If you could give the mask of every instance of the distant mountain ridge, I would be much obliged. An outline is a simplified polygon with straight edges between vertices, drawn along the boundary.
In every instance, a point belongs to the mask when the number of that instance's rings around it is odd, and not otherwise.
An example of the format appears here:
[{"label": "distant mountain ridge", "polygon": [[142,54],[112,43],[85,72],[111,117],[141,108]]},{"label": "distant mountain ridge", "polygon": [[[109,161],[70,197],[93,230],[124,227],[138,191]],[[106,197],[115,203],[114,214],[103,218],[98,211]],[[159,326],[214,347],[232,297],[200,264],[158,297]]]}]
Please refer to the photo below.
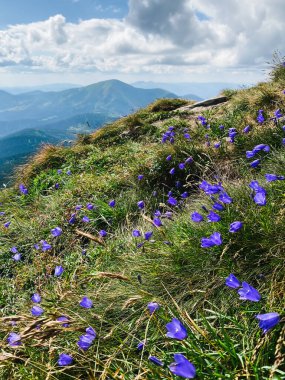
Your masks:
[{"label": "distant mountain ridge", "polygon": [[201,100],[211,98],[216,96],[224,89],[239,89],[243,86],[247,86],[248,84],[243,85],[239,83],[215,82],[206,82],[208,83],[200,82],[181,82],[171,83],[163,82],[141,81],[132,83],[132,85],[137,87],[146,89],[153,88],[160,88],[169,91],[173,92],[178,95],[188,99]]},{"label": "distant mountain ridge", "polygon": [[118,80],[108,80],[83,87],[70,89],[57,92],[49,92],[35,91],[16,95],[12,95],[4,91],[0,91],[0,121],[6,121],[26,119],[35,119],[41,121],[46,118],[60,119],[74,116],[78,114],[103,112],[113,116],[120,117],[148,104],[158,98],[166,97],[171,98],[178,97],[173,93],[160,89],[139,89]]},{"label": "distant mountain ridge", "polygon": [[15,164],[22,163],[28,156],[36,151],[42,143],[51,143],[55,144],[67,139],[72,140],[80,133],[89,133],[107,123],[145,106],[159,98],[177,98],[176,94],[160,89],[142,89],[134,87],[118,80],[108,80],[83,87],[73,88],[55,92],[33,91],[14,95],[0,89],[0,180],[9,174]]},{"label": "distant mountain ridge", "polygon": [[5,86],[1,87],[0,91],[3,90],[13,95],[21,94],[29,92],[37,91],[50,92],[56,92],[74,88],[84,87],[83,86],[79,84],[65,83],[54,83],[52,84],[41,85],[29,86],[24,86],[18,87],[14,86],[8,87]]}]

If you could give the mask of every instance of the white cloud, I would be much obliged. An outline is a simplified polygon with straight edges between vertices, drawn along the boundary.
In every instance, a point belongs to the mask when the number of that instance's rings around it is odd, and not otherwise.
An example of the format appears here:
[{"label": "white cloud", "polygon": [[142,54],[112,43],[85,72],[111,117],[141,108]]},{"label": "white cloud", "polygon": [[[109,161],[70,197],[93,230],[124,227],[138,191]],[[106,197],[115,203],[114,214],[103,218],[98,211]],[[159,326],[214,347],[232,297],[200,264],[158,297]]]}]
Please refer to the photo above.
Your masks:
[{"label": "white cloud", "polygon": [[[44,21],[12,26],[0,31],[0,65],[8,70],[18,68],[22,70],[38,70],[54,72],[75,72],[88,71],[108,73],[178,73],[185,72],[218,70],[232,68],[233,71],[246,67],[250,68],[270,60],[273,51],[279,49],[281,52],[285,41],[283,30],[285,11],[282,0],[225,0],[214,1],[210,0],[129,0],[129,13],[124,20],[108,19],[93,19],[70,23],[61,15],[56,15]],[[207,16],[202,19],[196,15],[201,13]]]}]

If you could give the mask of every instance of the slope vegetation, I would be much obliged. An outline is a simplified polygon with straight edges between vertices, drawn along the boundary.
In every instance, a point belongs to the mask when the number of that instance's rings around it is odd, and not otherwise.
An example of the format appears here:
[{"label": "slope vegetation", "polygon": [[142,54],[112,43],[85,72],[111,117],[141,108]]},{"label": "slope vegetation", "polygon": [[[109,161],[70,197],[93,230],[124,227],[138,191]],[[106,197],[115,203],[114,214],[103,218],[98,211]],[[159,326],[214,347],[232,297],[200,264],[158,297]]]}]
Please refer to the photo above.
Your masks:
[{"label": "slope vegetation", "polygon": [[284,379],[284,293],[285,151],[284,147],[285,67],[278,63],[273,70],[271,80],[246,90],[224,92],[230,100],[217,106],[191,108],[191,104],[177,99],[160,100],[87,136],[82,136],[71,148],[46,146],[18,172],[18,187],[1,191],[1,248],[0,265],[2,350],[0,373],[3,379],[173,379],[177,378],[220,379]]}]

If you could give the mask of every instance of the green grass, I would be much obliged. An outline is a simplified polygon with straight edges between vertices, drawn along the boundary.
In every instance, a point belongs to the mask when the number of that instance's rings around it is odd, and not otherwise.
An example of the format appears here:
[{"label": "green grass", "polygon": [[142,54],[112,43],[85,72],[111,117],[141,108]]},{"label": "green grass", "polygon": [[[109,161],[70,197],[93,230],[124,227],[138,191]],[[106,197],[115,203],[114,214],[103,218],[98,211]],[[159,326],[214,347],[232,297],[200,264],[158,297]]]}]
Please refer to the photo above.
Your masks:
[{"label": "green grass", "polygon": [[[245,90],[232,92],[228,103],[203,112],[212,128],[207,130],[197,122],[197,115],[192,111],[176,111],[185,101],[171,100],[157,102],[86,137],[79,137],[75,145],[69,148],[47,146],[18,172],[18,183],[24,182],[30,192],[25,196],[20,194],[17,187],[3,190],[0,195],[1,207],[0,248],[1,330],[2,348],[0,371],[0,379],[152,379],[175,379],[168,368],[174,353],[181,352],[196,366],[198,379],[284,379],[284,319],[264,336],[255,318],[255,314],[276,311],[282,316],[284,308],[284,263],[285,181],[266,183],[264,173],[285,174],[285,150],[281,140],[284,134],[281,121],[276,125],[270,118],[277,107],[285,111],[282,89],[279,79]],[[191,212],[198,211],[207,217],[201,206],[211,209],[212,202],[198,187],[203,178],[214,184],[219,180],[233,200],[220,214],[222,218],[219,223],[193,223],[190,218]],[[223,281],[232,272],[242,281],[248,282],[261,293],[262,299],[259,303],[241,302],[235,291],[226,287]],[[245,152],[260,143],[270,144],[271,152],[263,156],[261,168],[250,169]],[[166,338],[165,326],[173,317],[178,318],[188,330],[188,338],[180,342]],[[248,184],[255,178],[267,191],[267,205],[263,207],[254,204]],[[87,352],[79,351],[76,343],[89,325],[98,332],[94,343]],[[200,240],[216,231],[222,233],[223,245],[209,249],[200,248]],[[41,293],[44,313],[40,318],[32,318],[30,297],[35,292]],[[155,209],[173,212],[172,219],[162,218],[163,227],[155,228],[151,221]],[[189,192],[189,198],[177,207],[168,206],[167,197],[170,190],[176,198],[184,191]],[[138,249],[137,244],[144,239],[131,236],[133,228],[144,232],[153,230],[153,237]],[[176,136],[174,144],[161,144],[161,137],[169,126],[175,126]],[[74,366],[62,367],[57,366],[58,355],[63,352],[73,355]],[[20,332],[22,345],[14,348],[5,343],[10,331]],[[229,224],[237,220],[244,221],[244,227],[236,234],[229,233]],[[83,296],[91,297],[94,305],[93,309],[83,309],[78,305]],[[47,240],[53,247],[45,253],[33,247],[41,240]],[[77,214],[77,225],[70,225],[68,221],[78,203],[84,206]],[[256,123],[256,113],[262,107],[268,120],[261,126]],[[146,306],[149,301],[159,302],[160,308],[151,317]],[[235,144],[227,142],[228,128],[236,128],[238,132]],[[10,250],[15,245],[22,254],[21,262],[13,262]],[[62,315],[69,316],[70,326],[65,328],[55,319]],[[165,363],[163,367],[156,366],[147,359],[153,354]],[[50,230],[59,225],[64,233],[58,238],[51,237]],[[55,265],[62,265],[65,271],[60,278],[53,277]],[[193,162],[183,170],[178,170],[178,164],[193,156]],[[103,244],[96,242],[101,228],[108,232]],[[147,342],[142,352],[137,351],[137,344],[145,338]],[[140,199],[145,201],[145,211],[138,210],[137,203]],[[248,135],[241,132],[248,123],[253,128]],[[186,127],[191,136],[190,142],[182,136]],[[97,207],[90,211],[84,207],[89,201]],[[116,198],[116,208],[110,208],[107,202]],[[84,215],[90,217],[90,224],[80,221]],[[211,140],[210,147],[205,144],[206,132]],[[212,144],[221,140],[221,148],[215,149]],[[12,221],[9,228],[2,227],[6,221]],[[169,172],[174,166],[177,170],[173,176]],[[145,176],[140,182],[136,177],[140,174]],[[170,153],[173,161],[165,161]],[[174,186],[179,180],[182,188]]]}]

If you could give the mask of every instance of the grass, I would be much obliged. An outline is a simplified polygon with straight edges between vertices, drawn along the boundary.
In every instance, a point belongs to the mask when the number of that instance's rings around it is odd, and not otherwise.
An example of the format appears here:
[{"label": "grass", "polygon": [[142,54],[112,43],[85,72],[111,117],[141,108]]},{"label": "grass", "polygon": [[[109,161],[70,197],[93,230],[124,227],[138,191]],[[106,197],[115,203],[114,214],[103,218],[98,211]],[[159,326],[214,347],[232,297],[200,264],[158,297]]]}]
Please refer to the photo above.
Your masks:
[{"label": "grass", "polygon": [[[0,371],[0,379],[144,379],[174,379],[168,367],[173,361],[173,353],[181,352],[195,365],[198,379],[284,379],[284,269],[285,181],[266,183],[264,175],[269,172],[284,176],[285,158],[282,123],[270,119],[278,107],[285,112],[281,73],[268,82],[230,93],[230,101],[223,105],[202,111],[212,128],[202,127],[194,111],[177,111],[186,102],[179,100],[163,100],[103,128],[88,136],[80,137],[72,147],[45,147],[26,165],[18,170],[16,187],[0,191],[1,210],[0,245],[1,331],[2,347]],[[194,223],[189,216],[195,211],[200,212],[207,221],[206,209],[211,210],[213,201],[198,188],[202,178],[212,183],[221,182],[234,201],[219,213],[222,221],[215,223]],[[235,290],[225,287],[224,280],[232,272],[242,281],[248,282],[260,292],[262,299],[257,303],[240,301]],[[281,322],[264,336],[254,315],[273,311],[281,314]],[[260,143],[270,144],[271,150],[268,154],[259,153],[262,160],[261,168],[251,169],[244,153]],[[187,329],[188,338],[182,341],[167,338],[165,326],[174,317],[179,319]],[[267,205],[263,207],[254,204],[248,184],[255,178],[267,190]],[[94,343],[86,352],[79,350],[76,343],[89,325],[98,332]],[[215,230],[221,233],[224,244],[208,249],[201,248],[201,238],[210,236]],[[41,293],[44,314],[36,319],[31,314],[31,295],[36,292]],[[65,367],[57,366],[58,355],[64,352],[72,355],[75,364]],[[5,340],[11,331],[20,333],[22,345],[13,348]],[[172,218],[162,217],[163,227],[153,225],[153,212],[158,209],[163,214],[172,211]],[[173,125],[176,134],[174,143],[161,144],[161,137]],[[244,221],[243,229],[236,233],[229,233],[229,224],[236,220]],[[83,309],[78,305],[84,295],[93,301],[93,309]],[[53,248],[44,252],[33,247],[42,240],[47,240]],[[228,128],[237,128],[238,134],[234,144],[228,142]],[[20,262],[13,261],[10,250],[14,245],[23,256]],[[151,316],[147,309],[147,303],[157,301],[161,307]],[[264,108],[266,122],[261,125],[256,122],[257,110]],[[53,238],[49,230],[59,225],[64,232],[58,238]],[[180,203],[173,207],[167,203],[169,190]],[[149,354],[158,357],[164,364],[161,368],[148,360]],[[177,166],[192,155],[194,161],[180,171]],[[76,224],[67,223],[78,204],[84,206],[76,212]],[[64,267],[63,275],[58,278],[53,275],[56,264]],[[63,315],[69,318],[69,327],[64,327],[56,319]],[[19,194],[18,183],[24,183],[28,189],[28,195]],[[147,231],[154,231],[151,239],[145,242],[143,235]],[[98,232],[103,229],[108,232],[102,243]],[[138,228],[142,236],[134,239],[131,232]],[[137,344],[146,339],[143,351],[137,351]],[[139,210],[136,203],[145,200],[145,210]],[[243,128],[250,123],[250,134],[243,134]],[[111,199],[116,199],[116,207],[112,208],[107,205]],[[189,197],[184,201],[179,195],[187,190]],[[90,202],[97,206],[88,211],[85,206]],[[81,222],[84,215],[90,218],[90,223]],[[6,221],[12,221],[9,229],[3,226]],[[222,146],[217,150],[213,144],[219,141]],[[209,135],[210,147],[206,143],[205,134]],[[176,168],[174,176],[169,173],[172,167]],[[183,136],[187,129],[191,140]],[[171,153],[172,161],[165,160]],[[139,173],[145,177],[138,181]],[[280,70],[280,63],[274,70]]]}]

